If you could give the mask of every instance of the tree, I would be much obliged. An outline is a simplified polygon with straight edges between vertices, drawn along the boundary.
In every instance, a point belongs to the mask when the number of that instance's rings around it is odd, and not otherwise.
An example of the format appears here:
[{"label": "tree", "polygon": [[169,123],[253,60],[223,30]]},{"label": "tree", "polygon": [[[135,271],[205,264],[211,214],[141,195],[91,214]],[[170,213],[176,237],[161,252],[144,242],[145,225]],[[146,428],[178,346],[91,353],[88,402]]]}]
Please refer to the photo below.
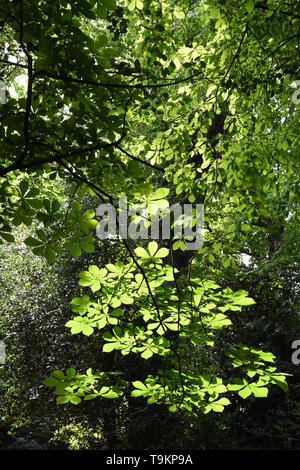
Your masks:
[{"label": "tree", "polygon": [[[299,23],[295,1],[285,2],[284,10],[279,2],[235,1],[178,2],[136,1],[117,3],[113,0],[44,3],[37,0],[1,3],[2,52],[0,77],[7,86],[11,78],[26,75],[26,88],[14,99],[10,95],[1,107],[2,162],[0,167],[1,201],[1,236],[5,243],[14,241],[12,227],[38,220],[41,226],[25,242],[35,254],[44,255],[50,263],[55,262],[56,254],[68,248],[73,257],[93,251],[96,240],[91,234],[98,226],[95,210],[89,209],[82,213],[80,199],[87,193],[116,210],[120,196],[126,197],[130,205],[142,204],[157,214],[164,212],[171,204],[205,204],[205,244],[197,251],[187,250],[188,239],[176,239],[176,219],[169,244],[154,241],[136,246],[124,239],[129,258],[124,262],[92,265],[80,274],[79,284],[93,291],[73,299],[71,306],[75,316],[66,324],[73,334],[93,335],[94,330],[103,330],[103,354],[118,351],[122,356],[137,354],[147,361],[155,355],[159,357],[159,369],[133,381],[132,397],[144,396],[148,402],[167,405],[170,411],[184,410],[188,413],[220,411],[231,402],[225,395],[235,390],[242,398],[267,396],[269,383],[277,384],[286,391],[285,374],[276,371],[273,354],[238,342],[227,353],[234,369],[240,368],[241,375],[229,377],[211,361],[210,352],[219,331],[232,325],[228,312],[236,312],[255,303],[244,290],[222,289],[209,277],[222,266],[237,270],[241,253],[246,253],[250,235],[268,244],[268,260],[278,255],[289,217],[295,221],[299,194],[296,180],[298,110],[291,85],[295,79],[294,62],[298,53]],[[84,399],[120,397],[129,388],[128,380],[117,372],[87,370],[85,374],[68,367],[65,373],[56,370],[44,383],[56,389],[58,403],[79,403]],[[68,201],[59,195],[59,182],[65,182],[70,193]],[[195,211],[179,221],[187,226],[196,224]],[[200,260],[203,265],[200,278],[195,267]],[[53,183],[58,190],[53,196],[50,192]],[[116,211],[118,230],[120,226],[120,212]],[[195,359],[194,366],[189,362],[192,351]],[[148,216],[142,219],[148,228]]]}]

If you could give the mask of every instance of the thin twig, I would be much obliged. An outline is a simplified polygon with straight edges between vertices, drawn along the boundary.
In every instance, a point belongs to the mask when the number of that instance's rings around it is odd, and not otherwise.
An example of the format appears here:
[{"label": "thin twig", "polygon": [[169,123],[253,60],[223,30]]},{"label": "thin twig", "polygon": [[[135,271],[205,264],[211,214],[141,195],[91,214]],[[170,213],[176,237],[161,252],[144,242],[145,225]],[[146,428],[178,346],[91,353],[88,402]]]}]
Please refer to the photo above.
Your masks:
[{"label": "thin twig", "polygon": [[127,89],[141,89],[156,88],[167,87],[182,83],[190,80],[196,77],[199,77],[200,73],[196,73],[189,76],[181,79],[175,80],[169,83],[150,83],[146,85],[144,84],[134,84],[118,83],[110,83],[100,82],[92,80],[82,79],[65,76],[58,75],[48,71],[41,70],[34,73],[34,77],[40,77],[38,76],[46,77],[67,82],[98,87],[102,87],[110,89],[112,88]]},{"label": "thin twig", "polygon": [[123,153],[131,159],[136,161],[151,168],[159,171],[163,173],[165,173],[165,171],[164,169],[152,164],[145,160],[143,160],[135,156],[134,156],[124,149],[118,145],[115,147],[117,148]]}]

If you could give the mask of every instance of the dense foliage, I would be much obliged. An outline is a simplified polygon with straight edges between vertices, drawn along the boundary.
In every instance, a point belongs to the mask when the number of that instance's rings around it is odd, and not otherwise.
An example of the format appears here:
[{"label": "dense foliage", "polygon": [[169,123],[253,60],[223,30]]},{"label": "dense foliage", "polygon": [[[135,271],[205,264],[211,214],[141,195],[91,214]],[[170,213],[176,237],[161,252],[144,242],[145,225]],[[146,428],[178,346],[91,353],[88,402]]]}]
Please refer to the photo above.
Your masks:
[{"label": "dense foliage", "polygon": [[[297,367],[291,361],[291,344],[298,336],[299,272],[299,149],[297,139],[299,118],[297,68],[299,61],[299,18],[296,1],[200,1],[114,0],[42,1],[0,1],[0,78],[7,91],[0,108],[0,170],[1,316],[0,331],[7,348],[8,361],[1,368],[3,426],[41,426],[53,444],[62,441],[70,448],[168,448],[170,439],[176,448],[296,448],[299,434]],[[99,240],[104,206],[115,215],[115,239]],[[162,216],[167,217],[171,208],[189,205],[190,211],[170,219],[170,233],[164,238]],[[197,208],[204,207],[204,242],[191,247],[199,220]],[[125,234],[120,200],[131,208],[129,236]],[[160,438],[154,434],[155,422],[163,429]],[[160,230],[153,237],[153,219]],[[261,436],[257,435],[256,422],[260,422]],[[55,401],[48,388],[54,389]]]}]

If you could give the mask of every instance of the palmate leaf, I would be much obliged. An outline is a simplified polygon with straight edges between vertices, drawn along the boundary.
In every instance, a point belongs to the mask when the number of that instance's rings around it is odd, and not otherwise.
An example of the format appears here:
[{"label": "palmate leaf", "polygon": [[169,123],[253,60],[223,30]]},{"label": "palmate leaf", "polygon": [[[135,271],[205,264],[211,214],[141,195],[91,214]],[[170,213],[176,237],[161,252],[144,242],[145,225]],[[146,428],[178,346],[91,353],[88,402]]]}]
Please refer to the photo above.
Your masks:
[{"label": "palmate leaf", "polygon": [[263,397],[261,398],[267,397],[268,393],[268,388],[263,385],[265,384],[259,384],[259,382],[255,383],[251,383],[247,385],[239,391],[238,390],[238,395],[245,399],[251,395],[252,394],[256,397]]},{"label": "palmate leaf", "polygon": [[[157,334],[162,335],[164,334],[167,329],[171,330],[172,331],[180,331],[180,324],[178,326],[178,319],[175,319],[173,315],[162,320],[162,322],[158,321],[151,323],[148,324],[147,327],[150,331],[156,329]],[[180,318],[180,322],[182,321],[182,315]],[[144,319],[145,321],[145,317],[144,315]]]},{"label": "palmate leaf", "polygon": [[[62,371],[58,370],[53,372],[51,377],[44,379],[43,384],[48,387],[55,387],[55,394],[58,395],[57,402],[59,404],[71,403],[75,405],[79,404],[83,400],[90,400],[98,397],[110,399],[120,397],[123,393],[124,385],[122,380],[117,377],[121,374],[120,372],[112,373],[99,372],[93,373],[92,369],[88,369],[85,374],[77,374],[74,368],[68,368],[65,375]],[[112,385],[105,383],[114,377],[116,384]]]},{"label": "palmate leaf", "polygon": [[165,258],[169,254],[169,250],[166,248],[161,248],[159,249],[157,242],[153,241],[151,241],[148,245],[148,250],[144,249],[143,247],[139,247],[135,249],[135,254],[144,261],[152,261],[156,262],[161,263],[161,258]]},{"label": "palmate leaf", "polygon": [[132,397],[147,396],[151,394],[151,392],[145,384],[140,381],[135,381],[131,383],[135,388],[136,389],[132,391],[131,394]]},{"label": "palmate leaf", "polygon": [[232,324],[231,320],[225,315],[223,314],[217,314],[208,319],[207,318],[206,323],[209,327],[210,328],[215,329],[219,329]]},{"label": "palmate leaf", "polygon": [[91,210],[87,210],[81,217],[79,220],[79,227],[82,232],[88,235],[90,230],[94,230],[96,229],[98,225],[98,221],[92,217],[96,216],[95,215],[95,211]]},{"label": "palmate leaf", "polygon": [[233,378],[232,383],[227,385],[228,390],[231,391],[238,391],[244,388],[248,385],[248,381],[246,379],[242,378]]},{"label": "palmate leaf", "polygon": [[102,387],[99,392],[99,396],[100,396],[104,398],[111,399],[118,398],[120,395],[113,390],[108,387]]},{"label": "palmate leaf", "polygon": [[71,330],[71,334],[77,334],[82,333],[86,336],[90,336],[94,331],[94,327],[96,326],[95,322],[90,322],[87,318],[83,317],[75,317],[74,319],[67,322],[65,326],[72,329]]},{"label": "palmate leaf", "polygon": [[270,382],[275,384],[279,386],[285,393],[288,393],[289,389],[288,384],[286,381],[286,377],[291,374],[276,373],[272,373],[271,375],[270,373]]},{"label": "palmate leaf", "polygon": [[141,247],[139,247],[135,249],[135,253],[138,257],[147,259],[148,258],[150,257],[148,252],[143,248]]},{"label": "palmate leaf", "polygon": [[70,402],[70,397],[68,396],[58,396],[56,400],[57,404],[65,404],[69,402]]},{"label": "palmate leaf", "polygon": [[230,405],[231,401],[224,397],[223,397],[206,405],[204,408],[204,412],[205,414],[211,411],[218,412],[222,412],[224,409],[224,407]]},{"label": "palmate leaf", "polygon": [[57,379],[53,377],[49,377],[45,379],[44,378],[43,384],[48,387],[54,387],[60,383],[61,382]]},{"label": "palmate leaf", "polygon": [[123,330],[118,327],[113,327],[113,334],[107,332],[102,335],[103,339],[109,343],[103,344],[103,352],[110,352],[114,349],[121,350],[123,355],[128,354],[136,343],[133,331],[128,329]]},{"label": "palmate leaf", "polygon": [[82,271],[78,274],[80,278],[79,285],[84,286],[89,286],[93,292],[100,290],[101,286],[105,284],[106,282],[107,274],[108,272],[106,268],[103,268],[99,269],[96,265],[93,265],[89,266],[88,271]]},{"label": "palmate leaf", "polygon": [[236,305],[247,306],[255,304],[255,302],[252,298],[248,297],[248,293],[245,291],[237,291],[239,292],[235,292],[232,297],[233,304]]},{"label": "palmate leaf", "polygon": [[85,295],[82,297],[76,297],[72,299],[71,304],[72,311],[80,313],[81,315],[85,313],[86,313],[87,310],[89,306],[93,304],[89,296]]},{"label": "palmate leaf", "polygon": [[109,263],[105,265],[105,268],[109,271],[108,276],[111,277],[115,277],[119,278],[124,275],[127,278],[132,276],[132,274],[130,272],[130,268],[129,266],[125,266],[124,263],[120,262],[118,262],[115,264]]}]

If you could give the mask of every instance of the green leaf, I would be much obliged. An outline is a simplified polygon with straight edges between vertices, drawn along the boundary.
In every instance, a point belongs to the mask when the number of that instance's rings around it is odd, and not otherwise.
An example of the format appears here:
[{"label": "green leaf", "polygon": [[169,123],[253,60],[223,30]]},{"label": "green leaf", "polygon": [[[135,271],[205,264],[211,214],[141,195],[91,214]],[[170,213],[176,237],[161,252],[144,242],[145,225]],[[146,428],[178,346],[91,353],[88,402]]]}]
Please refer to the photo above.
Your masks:
[{"label": "green leaf", "polygon": [[174,251],[178,249],[182,250],[180,251],[184,251],[186,250],[186,246],[184,241],[182,240],[178,240],[173,243],[173,249]]},{"label": "green leaf", "polygon": [[68,396],[58,396],[56,400],[57,404],[65,404],[69,402],[70,401],[70,397]]},{"label": "green leaf", "polygon": [[156,258],[163,258],[167,256],[168,256],[169,252],[170,251],[166,248],[163,248],[159,249],[155,255]]},{"label": "green leaf", "polygon": [[174,11],[174,14],[176,18],[181,19],[185,18],[185,14],[184,11],[179,8],[176,7]]},{"label": "green leaf", "polygon": [[151,257],[155,257],[154,256],[158,249],[158,245],[157,242],[153,241],[151,241],[148,245],[148,250]]},{"label": "green leaf", "polygon": [[35,255],[40,256],[44,255],[44,246],[40,246],[40,247],[33,248],[32,251]]},{"label": "green leaf", "polygon": [[82,251],[80,247],[81,246],[75,245],[71,248],[70,252],[73,257],[76,258],[80,257],[82,253]]},{"label": "green leaf", "polygon": [[66,371],[66,373],[67,377],[71,378],[75,376],[74,375],[76,374],[76,372],[74,368],[68,368]]},{"label": "green leaf", "polygon": [[36,232],[36,233],[40,239],[44,242],[47,242],[47,238],[46,233],[42,230],[41,229],[37,229]]},{"label": "green leaf", "polygon": [[25,239],[24,242],[27,246],[32,247],[40,246],[41,245],[41,241],[36,239],[32,237],[29,237]]},{"label": "green leaf", "polygon": [[249,14],[253,12],[254,8],[254,1],[252,0],[247,0],[246,5],[247,12],[249,13]]},{"label": "green leaf", "polygon": [[252,391],[254,395],[254,396],[259,397],[267,397],[268,393],[268,389],[265,387],[256,387],[256,386],[251,384],[250,386]]},{"label": "green leaf", "polygon": [[90,336],[94,331],[94,329],[89,325],[85,325],[82,330],[82,333],[86,336]]},{"label": "green leaf", "polygon": [[59,379],[64,380],[65,378],[65,377],[64,373],[60,370],[56,370],[51,374],[55,377]]},{"label": "green leaf", "polygon": [[80,403],[81,402],[81,398],[75,395],[74,395],[70,397],[69,400],[72,403],[76,405]]},{"label": "green leaf", "polygon": [[238,396],[239,395],[243,398],[245,399],[246,398],[252,394],[252,391],[248,385],[247,387],[246,387],[238,392]]},{"label": "green leaf", "polygon": [[66,327],[71,328],[71,334],[77,334],[81,333],[84,327],[83,323],[80,323],[74,320],[69,320],[65,325]]},{"label": "green leaf", "polygon": [[112,11],[116,10],[117,4],[116,6],[116,1],[114,0],[101,0],[101,1],[105,7],[109,10],[114,10]]},{"label": "green leaf", "polygon": [[136,381],[132,382],[133,386],[138,389],[143,390],[149,391],[148,390],[148,389],[145,384],[140,381]]},{"label": "green leaf", "polygon": [[234,303],[235,305],[239,305],[246,306],[255,304],[255,301],[252,299],[248,297],[246,298],[234,299]]},{"label": "green leaf", "polygon": [[130,395],[130,396],[135,397],[144,396],[146,392],[142,390],[133,390]]},{"label": "green leaf", "polygon": [[169,406],[169,408],[168,408],[171,413],[173,413],[177,411],[177,407],[174,403],[173,405]]},{"label": "green leaf", "polygon": [[141,357],[145,358],[143,359],[148,359],[153,356],[153,353],[151,349],[149,348],[146,349],[142,352]]},{"label": "green leaf", "polygon": [[84,400],[90,400],[98,397],[98,394],[88,394],[90,395],[85,395]]},{"label": "green leaf", "polygon": [[95,44],[96,48],[100,48],[106,46],[108,41],[107,36],[103,34],[98,35],[95,41]]},{"label": "green leaf", "polygon": [[164,199],[169,193],[169,189],[167,188],[159,188],[150,196],[150,200],[153,201]]},{"label": "green leaf", "polygon": [[26,200],[30,206],[34,208],[35,209],[39,209],[43,207],[43,203],[42,200],[36,199],[26,199]]},{"label": "green leaf", "polygon": [[61,382],[53,377],[49,377],[43,380],[43,384],[48,387],[54,387]]},{"label": "green leaf", "polygon": [[81,206],[79,202],[78,201],[74,201],[72,204],[72,211],[76,217],[78,217],[81,211]]},{"label": "green leaf", "polygon": [[7,242],[11,242],[10,243],[15,241],[15,240],[14,236],[8,233],[2,232],[0,232],[1,237],[7,241]]},{"label": "green leaf", "polygon": [[100,271],[98,267],[95,265],[90,265],[88,269],[89,269],[89,271],[94,277],[98,277],[100,275]]},{"label": "green leaf", "polygon": [[108,343],[104,344],[102,349],[104,353],[105,352],[108,353],[113,351],[116,347],[117,346],[116,343],[115,343],[111,342],[113,343]]},{"label": "green leaf", "polygon": [[128,5],[128,7],[129,11],[133,11],[135,8],[135,0],[132,0]]},{"label": "green leaf", "polygon": [[145,249],[141,247],[137,247],[134,251],[135,251],[135,253],[138,257],[145,258],[149,258],[149,255]]},{"label": "green leaf", "polygon": [[21,192],[22,195],[24,196],[28,190],[29,187],[28,182],[27,180],[22,180],[19,186],[19,188]]},{"label": "green leaf", "polygon": [[285,376],[280,376],[280,374],[279,374],[275,376],[273,375],[271,375],[270,379],[271,383],[273,383],[277,385],[286,393],[288,393],[289,387],[288,389],[288,384],[287,384]]}]

